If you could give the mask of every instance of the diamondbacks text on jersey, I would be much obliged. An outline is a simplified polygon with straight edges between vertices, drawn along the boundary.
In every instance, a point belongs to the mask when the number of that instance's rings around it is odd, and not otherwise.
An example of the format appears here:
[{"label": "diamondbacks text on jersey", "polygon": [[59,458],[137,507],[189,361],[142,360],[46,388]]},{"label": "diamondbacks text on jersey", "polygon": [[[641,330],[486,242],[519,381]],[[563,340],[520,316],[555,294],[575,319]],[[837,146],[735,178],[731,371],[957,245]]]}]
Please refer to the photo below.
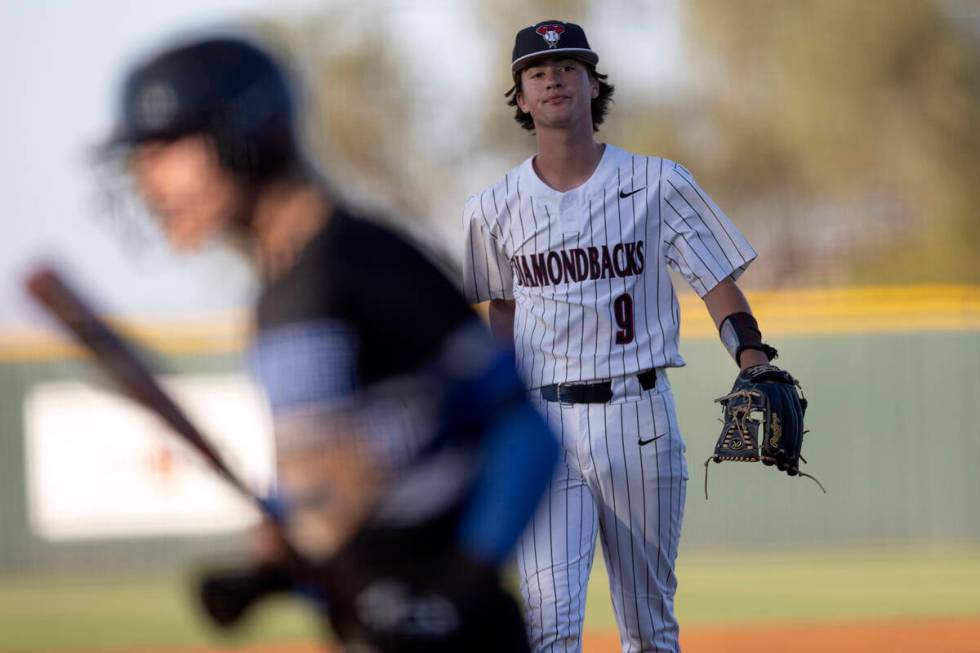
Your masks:
[{"label": "diamondbacks text on jersey", "polygon": [[464,277],[465,291],[470,302],[519,298],[515,324],[515,343],[519,367],[529,386],[613,377],[654,368],[684,366],[678,347],[679,307],[669,276],[661,273],[665,263],[680,272],[700,297],[726,277],[737,278],[757,254],[738,230],[681,165],[666,159],[635,155],[607,143],[600,164],[588,182],[566,194],[553,190],[538,178],[530,158],[507,173],[505,177],[468,201],[464,213],[467,255]]}]

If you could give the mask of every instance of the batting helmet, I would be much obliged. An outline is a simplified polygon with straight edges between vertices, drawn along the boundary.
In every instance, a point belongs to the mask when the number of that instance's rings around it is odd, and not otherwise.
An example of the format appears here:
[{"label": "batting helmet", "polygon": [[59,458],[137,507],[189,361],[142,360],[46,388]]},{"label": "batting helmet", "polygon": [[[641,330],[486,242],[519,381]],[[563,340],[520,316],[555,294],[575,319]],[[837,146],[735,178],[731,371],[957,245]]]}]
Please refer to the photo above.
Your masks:
[{"label": "batting helmet", "polygon": [[119,121],[109,146],[130,145],[151,141],[167,141],[191,134],[203,133],[213,137],[222,164],[234,172],[254,179],[275,176],[299,160],[295,129],[295,104],[291,88],[283,69],[268,52],[236,36],[204,39],[169,49],[131,70],[123,83]]}]

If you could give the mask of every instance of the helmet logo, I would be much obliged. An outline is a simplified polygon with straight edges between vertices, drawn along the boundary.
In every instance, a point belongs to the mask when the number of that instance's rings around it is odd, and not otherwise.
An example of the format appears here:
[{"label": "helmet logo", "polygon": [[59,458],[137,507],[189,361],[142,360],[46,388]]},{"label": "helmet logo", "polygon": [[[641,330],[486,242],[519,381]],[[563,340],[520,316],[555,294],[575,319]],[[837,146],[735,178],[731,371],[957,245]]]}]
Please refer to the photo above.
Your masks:
[{"label": "helmet logo", "polygon": [[137,104],[139,115],[139,120],[145,127],[156,130],[165,128],[170,125],[176,116],[178,105],[177,96],[173,88],[169,85],[157,82],[148,85],[141,91]]},{"label": "helmet logo", "polygon": [[549,49],[556,48],[561,35],[566,29],[561,25],[555,24],[541,25],[535,30],[537,34],[541,35],[542,37],[548,45]]}]

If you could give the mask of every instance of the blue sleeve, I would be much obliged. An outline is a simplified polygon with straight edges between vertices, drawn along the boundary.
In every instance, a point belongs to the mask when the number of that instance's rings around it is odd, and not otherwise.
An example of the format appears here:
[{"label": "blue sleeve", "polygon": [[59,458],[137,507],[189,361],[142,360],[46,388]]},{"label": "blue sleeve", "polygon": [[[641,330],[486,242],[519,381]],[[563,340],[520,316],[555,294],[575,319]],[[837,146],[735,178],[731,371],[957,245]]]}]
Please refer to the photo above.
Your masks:
[{"label": "blue sleeve", "polygon": [[552,476],[559,452],[559,445],[543,418],[528,402],[525,389],[516,371],[512,356],[494,343],[481,324],[447,346],[451,359],[446,366],[451,386],[445,408],[457,423],[464,421],[478,428],[480,460],[477,473],[459,526],[458,539],[462,553],[483,562],[499,564],[509,555],[522,531],[533,515]]},{"label": "blue sleeve", "polygon": [[480,470],[458,534],[462,551],[479,560],[499,564],[509,555],[522,531],[531,518],[552,476],[558,453],[558,443],[535,409],[525,402],[498,416],[489,427],[481,447],[482,458]]}]

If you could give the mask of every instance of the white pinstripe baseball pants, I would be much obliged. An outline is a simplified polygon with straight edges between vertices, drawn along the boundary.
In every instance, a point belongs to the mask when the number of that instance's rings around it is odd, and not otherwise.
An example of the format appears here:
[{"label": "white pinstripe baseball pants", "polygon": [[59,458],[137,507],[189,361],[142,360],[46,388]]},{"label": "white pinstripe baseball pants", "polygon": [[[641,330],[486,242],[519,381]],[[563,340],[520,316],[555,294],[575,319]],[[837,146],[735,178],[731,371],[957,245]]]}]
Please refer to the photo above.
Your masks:
[{"label": "white pinstripe baseball pants", "polygon": [[534,399],[563,445],[564,455],[548,493],[516,549],[532,649],[539,653],[580,652],[587,583],[593,560],[597,533],[601,534],[603,552],[624,653],[679,651],[678,628],[673,605],[676,582],[674,571],[684,507],[687,474],[685,448],[677,423],[673,398],[665,372],[659,369],[656,387],[644,392],[634,375],[612,379],[613,398],[608,404],[563,404]]}]

